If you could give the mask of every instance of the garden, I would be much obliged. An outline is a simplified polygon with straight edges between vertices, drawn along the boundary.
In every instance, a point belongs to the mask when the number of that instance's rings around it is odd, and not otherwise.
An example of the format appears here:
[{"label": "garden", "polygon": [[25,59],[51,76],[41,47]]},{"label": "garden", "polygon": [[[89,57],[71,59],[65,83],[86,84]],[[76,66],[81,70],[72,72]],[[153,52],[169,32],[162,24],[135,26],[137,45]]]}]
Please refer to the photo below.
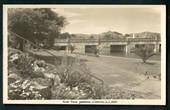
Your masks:
[{"label": "garden", "polygon": [[[114,58],[113,57],[114,61],[110,58],[90,56],[78,55],[73,56],[68,54],[61,54],[58,51],[52,52],[55,38],[61,34],[61,30],[67,23],[66,18],[55,13],[50,9],[9,9],[8,16],[8,29],[8,74],[8,100],[48,100],[79,99],[146,99],[149,94],[142,91],[138,91],[127,88],[130,86],[115,86],[116,82],[121,82],[126,85],[128,81],[130,82],[132,77],[136,80],[138,75],[135,75],[140,71],[144,70],[142,74],[146,74],[147,77],[151,76],[155,79],[161,80],[159,68],[154,70],[158,73],[153,72],[150,74],[149,70],[153,70],[153,66],[147,66],[146,62],[149,57],[147,56],[152,56],[152,51],[146,51],[147,54],[143,56],[139,54],[143,60],[143,64],[136,66],[136,63],[130,61],[132,67],[127,66],[127,60],[123,60],[118,58]],[[112,76],[121,75],[117,78],[109,77]],[[145,71],[147,67],[151,67],[148,71]],[[73,51],[75,47],[69,47]],[[142,52],[146,50],[138,50]],[[139,68],[140,66],[145,68]],[[112,84],[113,86],[109,86]]]}]

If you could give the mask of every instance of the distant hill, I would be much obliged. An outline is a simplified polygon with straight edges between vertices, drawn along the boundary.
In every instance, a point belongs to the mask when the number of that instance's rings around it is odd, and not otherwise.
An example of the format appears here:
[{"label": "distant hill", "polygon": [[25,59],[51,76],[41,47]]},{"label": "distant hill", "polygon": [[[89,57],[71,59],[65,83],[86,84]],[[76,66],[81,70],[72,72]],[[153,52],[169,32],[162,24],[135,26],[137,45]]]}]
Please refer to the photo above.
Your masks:
[{"label": "distant hill", "polygon": [[104,32],[100,34],[72,34],[72,37],[70,38],[79,38],[77,39],[81,38],[92,39],[99,39],[97,38],[104,39],[113,39],[120,38],[124,38],[123,34],[122,34],[118,32],[108,31],[109,32]]},{"label": "distant hill", "polygon": [[102,33],[100,35],[101,40],[102,39],[111,39],[124,38],[123,34],[118,32],[114,32],[116,31],[112,32],[114,31],[110,31]]},{"label": "distant hill", "polygon": [[[156,38],[160,39],[160,33],[150,32],[143,32],[139,33],[134,33],[134,37],[137,38]],[[133,34],[129,34],[128,38],[129,37],[133,37]]]}]

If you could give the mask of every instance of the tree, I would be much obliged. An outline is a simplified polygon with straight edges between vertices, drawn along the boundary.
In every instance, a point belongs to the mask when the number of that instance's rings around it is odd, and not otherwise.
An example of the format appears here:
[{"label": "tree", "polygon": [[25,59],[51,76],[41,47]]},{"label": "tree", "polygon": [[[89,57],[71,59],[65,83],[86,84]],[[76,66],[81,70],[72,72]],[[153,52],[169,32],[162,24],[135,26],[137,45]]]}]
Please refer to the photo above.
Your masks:
[{"label": "tree", "polygon": [[146,63],[147,60],[154,55],[155,55],[154,50],[153,52],[154,48],[154,47],[150,45],[141,45],[143,46],[139,46],[134,49],[134,53],[142,59],[143,63]]},{"label": "tree", "polygon": [[[53,46],[54,40],[55,37],[59,34],[61,30],[67,23],[65,17],[61,16],[54,12],[49,8],[36,8],[30,9],[26,8],[22,9],[12,9],[12,8],[8,10],[8,29],[13,32],[23,37],[28,40],[39,44],[45,40],[47,41],[47,44],[44,44],[49,47]],[[22,39],[19,39],[18,42],[20,45],[19,49],[23,51],[23,47],[24,43]]]},{"label": "tree", "polygon": [[107,39],[115,39],[124,38],[124,37],[121,33],[117,32],[110,31],[102,33],[101,37],[102,35],[102,38]]},{"label": "tree", "polygon": [[72,54],[75,49],[76,49],[75,46],[71,45],[69,45],[69,49],[71,52]]},{"label": "tree", "polygon": [[67,32],[63,33],[61,33],[60,36],[61,39],[67,39],[71,38],[71,35]]}]

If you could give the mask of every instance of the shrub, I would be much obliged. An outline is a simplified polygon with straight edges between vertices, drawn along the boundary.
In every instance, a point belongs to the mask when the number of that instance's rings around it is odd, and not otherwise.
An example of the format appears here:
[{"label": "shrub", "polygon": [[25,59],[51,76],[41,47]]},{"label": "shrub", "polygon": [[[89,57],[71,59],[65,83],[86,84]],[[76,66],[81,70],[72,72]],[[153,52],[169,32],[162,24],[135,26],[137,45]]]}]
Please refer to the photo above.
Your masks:
[{"label": "shrub", "polygon": [[16,62],[14,61],[18,59],[20,54],[22,54],[22,52],[16,49],[12,48],[9,47],[8,50],[8,64],[10,64],[12,65],[12,63]]},{"label": "shrub", "polygon": [[89,75],[89,73],[90,73],[88,69],[79,62],[77,61],[73,61],[72,59],[72,62],[69,58],[70,62],[69,62],[70,64],[69,65],[65,65],[64,63],[60,66],[58,66],[59,73],[58,71],[58,73],[61,80],[61,83],[65,83],[65,85],[70,87],[72,90],[72,88],[77,86],[81,83],[88,82],[90,82],[90,78],[91,79]]},{"label": "shrub", "polygon": [[14,82],[9,85],[8,94],[9,99],[12,100],[28,100],[35,99],[33,100],[38,99],[44,99],[40,93],[40,91],[36,89],[36,87],[32,85],[30,80],[18,80]]},{"label": "shrub", "polygon": [[84,95],[82,97],[78,97],[84,99],[82,98],[89,99],[89,98],[100,99],[102,97],[103,93],[102,89],[103,89],[101,84],[100,84],[92,78],[91,73],[87,67],[87,65],[83,62],[82,62],[76,58],[72,57],[64,57],[62,62],[64,62],[59,66],[57,66],[57,68],[58,74],[61,80],[61,84],[62,83],[71,90],[72,92],[73,88],[78,88],[79,92],[82,91]]},{"label": "shrub", "polygon": [[134,53],[142,59],[143,63],[146,63],[147,60],[154,55],[155,55],[154,51],[153,50],[154,48],[152,46],[148,45],[142,45],[144,46],[137,47],[135,48]]},{"label": "shrub", "polygon": [[23,79],[18,75],[14,73],[12,73],[8,75],[8,85],[18,80],[19,80]]},{"label": "shrub", "polygon": [[69,49],[71,52],[72,54],[75,49],[76,49],[75,46],[71,45],[69,45]]},{"label": "shrub", "polygon": [[52,91],[52,98],[55,99],[79,99],[80,96],[79,91],[75,90],[71,90],[68,86],[65,86],[65,84],[61,84],[58,86],[53,86]]},{"label": "shrub", "polygon": [[82,61],[74,57],[68,56],[66,56],[62,57],[61,65],[59,65],[49,64],[42,60],[38,60],[34,57],[31,56],[26,53],[21,52],[14,49],[15,52],[9,52],[9,62],[13,65],[9,67],[10,72],[12,73],[8,75],[9,87],[9,99],[29,99],[27,100],[36,99],[93,99],[100,99],[103,95],[102,86],[98,83],[91,77],[90,72],[85,63],[81,62]]},{"label": "shrub", "polygon": [[20,54],[18,59],[14,62],[16,64],[16,68],[20,71],[21,76],[25,78],[28,77],[34,77],[32,76],[34,72],[34,67],[32,66],[34,66],[33,62],[34,64],[35,59],[34,59],[27,54],[23,53],[24,54]]}]

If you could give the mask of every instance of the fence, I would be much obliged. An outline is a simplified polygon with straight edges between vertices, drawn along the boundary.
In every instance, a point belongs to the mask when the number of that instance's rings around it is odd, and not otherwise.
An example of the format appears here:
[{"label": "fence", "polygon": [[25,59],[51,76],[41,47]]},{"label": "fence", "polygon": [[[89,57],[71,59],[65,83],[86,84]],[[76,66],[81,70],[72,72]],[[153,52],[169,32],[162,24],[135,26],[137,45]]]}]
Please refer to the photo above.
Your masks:
[{"label": "fence", "polygon": [[55,39],[55,43],[69,43],[67,42],[76,43],[96,43],[101,42],[99,43],[104,42],[160,42],[160,39],[148,38],[118,38],[116,39]]}]

